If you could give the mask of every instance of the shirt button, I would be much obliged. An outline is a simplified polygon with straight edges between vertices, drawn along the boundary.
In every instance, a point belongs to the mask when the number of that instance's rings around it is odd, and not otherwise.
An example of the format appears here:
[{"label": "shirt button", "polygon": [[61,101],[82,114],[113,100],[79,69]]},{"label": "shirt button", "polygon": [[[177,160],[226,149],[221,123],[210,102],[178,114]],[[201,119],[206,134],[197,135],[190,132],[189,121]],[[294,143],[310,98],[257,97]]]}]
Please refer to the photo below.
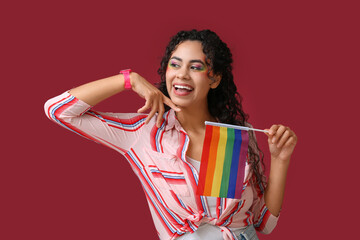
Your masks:
[{"label": "shirt button", "polygon": [[221,206],[218,206],[218,209],[221,209]]}]

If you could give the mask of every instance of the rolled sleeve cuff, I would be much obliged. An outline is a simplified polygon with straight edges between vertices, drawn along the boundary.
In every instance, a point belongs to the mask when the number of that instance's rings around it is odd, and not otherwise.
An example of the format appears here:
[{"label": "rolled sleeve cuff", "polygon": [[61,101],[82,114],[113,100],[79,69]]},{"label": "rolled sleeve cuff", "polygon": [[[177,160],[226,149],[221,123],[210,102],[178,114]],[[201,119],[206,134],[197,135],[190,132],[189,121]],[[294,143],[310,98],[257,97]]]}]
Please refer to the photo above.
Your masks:
[{"label": "rolled sleeve cuff", "polygon": [[92,106],[78,99],[77,98],[66,91],[60,95],[48,100],[45,104],[44,107],[45,112],[48,117],[49,118],[56,121],[59,118],[66,118],[77,117],[82,115],[89,110]]},{"label": "rolled sleeve cuff", "polygon": [[276,226],[279,218],[280,217],[280,213],[277,217],[271,214],[265,205],[260,218],[258,222],[254,225],[257,231],[258,231],[264,234],[270,234]]}]

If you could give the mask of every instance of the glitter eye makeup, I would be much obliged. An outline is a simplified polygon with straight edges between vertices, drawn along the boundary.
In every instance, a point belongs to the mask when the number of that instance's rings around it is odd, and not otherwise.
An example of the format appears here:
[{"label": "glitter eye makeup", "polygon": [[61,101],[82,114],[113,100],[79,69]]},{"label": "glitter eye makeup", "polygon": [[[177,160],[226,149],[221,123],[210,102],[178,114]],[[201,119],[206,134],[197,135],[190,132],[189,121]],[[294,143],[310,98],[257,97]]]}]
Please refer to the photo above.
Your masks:
[{"label": "glitter eye makeup", "polygon": [[[192,70],[200,72],[204,72],[207,70],[207,66],[200,60],[196,59],[194,60],[190,60],[189,65],[189,69]],[[171,58],[168,63],[168,67],[173,68],[181,68],[181,64],[183,61],[182,59],[175,56]]]},{"label": "glitter eye makeup", "polygon": [[205,67],[202,65],[199,64],[191,66],[192,69],[197,70],[202,72],[205,71]]},{"label": "glitter eye makeup", "polygon": [[175,61],[169,61],[168,66],[174,68],[175,68],[179,66]]}]

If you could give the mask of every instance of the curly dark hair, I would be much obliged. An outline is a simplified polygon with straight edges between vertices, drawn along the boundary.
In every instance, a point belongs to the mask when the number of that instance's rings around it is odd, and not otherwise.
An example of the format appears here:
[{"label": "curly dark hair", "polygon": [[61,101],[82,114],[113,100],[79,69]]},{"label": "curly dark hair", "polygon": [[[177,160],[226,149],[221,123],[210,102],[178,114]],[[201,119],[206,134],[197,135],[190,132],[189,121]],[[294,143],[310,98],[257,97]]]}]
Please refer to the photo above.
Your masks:
[{"label": "curly dark hair", "polygon": [[[203,51],[206,57],[206,61],[214,76],[221,76],[221,81],[217,88],[210,90],[207,97],[208,101],[208,106],[210,114],[221,122],[230,124],[246,126],[249,116],[243,111],[241,95],[237,92],[237,88],[233,80],[232,67],[232,55],[227,45],[219,38],[217,34],[210,30],[192,30],[190,31],[181,31],[172,37],[166,49],[165,54],[162,59],[158,73],[160,75],[161,81],[158,85],[159,90],[166,96],[169,97],[166,85],[166,72],[169,60],[176,47],[181,43],[188,40],[201,42]],[[249,163],[251,163],[251,168],[256,178],[255,181],[261,186],[265,186],[265,177],[264,172],[260,168],[260,162],[264,170],[263,153],[259,148],[254,135],[252,131],[249,131],[249,148],[248,153]],[[169,107],[165,105],[166,110],[169,110]]]}]

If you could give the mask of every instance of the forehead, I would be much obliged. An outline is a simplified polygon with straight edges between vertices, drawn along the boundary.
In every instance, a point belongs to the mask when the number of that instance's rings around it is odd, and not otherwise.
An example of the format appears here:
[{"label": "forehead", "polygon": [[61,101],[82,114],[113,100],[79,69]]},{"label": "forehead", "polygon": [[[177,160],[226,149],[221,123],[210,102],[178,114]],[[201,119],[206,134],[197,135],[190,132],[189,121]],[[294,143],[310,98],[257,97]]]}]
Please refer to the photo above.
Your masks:
[{"label": "forehead", "polygon": [[199,59],[204,61],[206,57],[202,49],[202,43],[199,41],[191,41],[187,40],[189,41],[185,41],[179,44],[174,51],[171,56],[172,57],[174,56],[180,58],[184,61],[194,60],[195,59]]}]

